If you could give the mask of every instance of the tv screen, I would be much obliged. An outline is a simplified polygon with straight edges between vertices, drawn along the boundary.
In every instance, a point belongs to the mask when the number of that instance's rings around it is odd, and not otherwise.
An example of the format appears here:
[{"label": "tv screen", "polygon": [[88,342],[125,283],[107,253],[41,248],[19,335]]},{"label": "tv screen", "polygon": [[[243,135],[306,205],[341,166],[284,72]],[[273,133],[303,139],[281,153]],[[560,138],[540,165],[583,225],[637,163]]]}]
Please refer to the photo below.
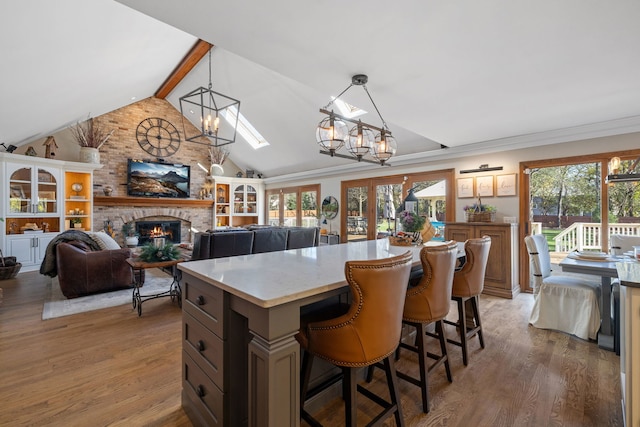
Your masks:
[{"label": "tv screen", "polygon": [[190,166],[181,164],[176,164],[128,159],[128,169],[127,192],[129,196],[155,197],[174,198],[188,198],[190,195]]}]

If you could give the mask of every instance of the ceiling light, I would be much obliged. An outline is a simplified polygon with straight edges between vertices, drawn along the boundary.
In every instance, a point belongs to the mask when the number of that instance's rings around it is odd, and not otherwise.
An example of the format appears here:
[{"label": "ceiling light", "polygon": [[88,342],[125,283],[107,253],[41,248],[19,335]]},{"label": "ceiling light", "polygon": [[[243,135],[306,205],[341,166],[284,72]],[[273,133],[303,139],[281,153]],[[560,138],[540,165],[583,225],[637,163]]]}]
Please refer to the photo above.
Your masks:
[{"label": "ceiling light", "polygon": [[[316,141],[321,148],[320,153],[336,157],[346,158],[383,165],[388,165],[387,161],[394,155],[397,149],[397,143],[386,123],[382,117],[366,86],[368,78],[365,74],[353,75],[351,84],[336,97],[319,111],[328,116],[321,120],[316,130]],[[327,110],[346,92],[354,85],[362,86],[374,107],[382,123],[380,127],[374,126],[352,118]],[[337,152],[345,145],[351,155],[344,155]],[[350,131],[346,122],[354,124]],[[365,155],[370,155],[373,159],[366,158]],[[373,136],[375,130],[377,134]]]},{"label": "ceiling light", "polygon": [[609,175],[606,176],[605,183],[628,182],[633,182],[640,181],[640,174],[634,172],[637,166],[640,161],[640,157],[633,162],[629,168],[629,172],[624,174],[620,174],[619,172],[621,165],[621,159],[618,157],[612,157],[609,163]]},{"label": "ceiling light", "polygon": [[[209,49],[209,79],[208,88],[200,87],[179,98],[183,124],[183,128],[185,139],[192,142],[210,146],[222,146],[235,142],[236,132],[238,125],[238,114],[240,106],[240,101],[212,90],[211,63],[211,49]],[[192,105],[200,114],[200,123],[196,126],[198,132],[191,131],[192,127],[186,125],[185,111],[193,111]],[[227,117],[227,113],[230,108],[234,108],[236,113]],[[227,118],[227,120],[221,120],[221,116]],[[229,117],[234,117],[236,120],[229,120]]]}]

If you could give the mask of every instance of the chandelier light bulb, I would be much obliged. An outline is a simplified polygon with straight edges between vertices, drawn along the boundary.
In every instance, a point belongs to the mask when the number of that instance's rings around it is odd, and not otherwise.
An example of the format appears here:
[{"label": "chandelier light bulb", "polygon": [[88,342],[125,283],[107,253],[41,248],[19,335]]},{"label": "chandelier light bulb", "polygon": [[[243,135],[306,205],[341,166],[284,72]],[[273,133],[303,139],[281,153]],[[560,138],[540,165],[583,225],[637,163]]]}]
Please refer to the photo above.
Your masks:
[{"label": "chandelier light bulb", "polygon": [[349,153],[360,161],[372,148],[374,141],[374,134],[372,130],[365,126],[360,122],[349,131],[349,138],[346,146]]},{"label": "chandelier light bulb", "polygon": [[329,151],[332,155],[343,146],[348,135],[348,130],[347,126],[343,121],[336,119],[332,115],[322,120],[319,124],[316,131],[316,140],[322,149]]}]

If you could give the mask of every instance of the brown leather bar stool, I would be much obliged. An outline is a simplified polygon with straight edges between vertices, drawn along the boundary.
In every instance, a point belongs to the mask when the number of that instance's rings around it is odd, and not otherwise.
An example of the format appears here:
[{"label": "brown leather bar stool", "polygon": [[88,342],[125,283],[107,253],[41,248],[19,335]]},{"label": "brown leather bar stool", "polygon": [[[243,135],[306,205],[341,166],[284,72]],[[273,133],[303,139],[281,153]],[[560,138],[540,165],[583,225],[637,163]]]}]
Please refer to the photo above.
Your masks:
[{"label": "brown leather bar stool", "polygon": [[[479,310],[479,296],[483,290],[486,267],[492,238],[485,236],[480,238],[468,239],[465,243],[466,262],[461,269],[455,272],[453,282],[452,299],[457,302],[458,314],[458,322],[445,320],[445,323],[456,326],[460,334],[460,342],[449,338],[447,341],[462,348],[464,366],[468,365],[468,342],[474,335],[478,336],[481,348],[485,348]],[[471,308],[473,319],[473,324],[470,329],[467,323],[467,308]]]},{"label": "brown leather bar stool", "polygon": [[[400,340],[404,300],[413,256],[409,251],[402,255],[385,259],[369,261],[349,261],[345,263],[345,275],[352,294],[352,301],[345,314],[323,320],[315,320],[305,325],[307,319],[301,318],[301,330],[295,337],[305,351],[302,362],[301,405],[300,411],[303,419],[314,426],[321,425],[304,410],[304,403],[307,395],[312,364],[315,357],[319,357],[337,366],[342,368],[343,384],[343,398],[345,402],[345,426],[355,426],[357,417],[356,391],[383,407],[384,411],[375,418],[370,425],[379,423],[394,414],[397,426],[404,425],[401,409],[393,356]],[[390,396],[390,403],[360,385],[356,385],[356,374],[358,368],[366,367],[383,360]]]},{"label": "brown leather bar stool", "polygon": [[[457,258],[457,243],[453,240],[438,246],[430,246],[422,248],[420,255],[423,271],[423,275],[417,285],[408,289],[406,293],[405,304],[403,312],[403,323],[415,327],[416,331],[415,345],[400,342],[400,347],[417,353],[419,365],[419,379],[405,373],[398,371],[397,376],[421,388],[423,412],[429,413],[428,373],[439,366],[444,364],[448,381],[453,382],[449,364],[443,320],[449,313],[454,272]],[[440,355],[426,351],[426,336],[437,338],[440,344]],[[426,331],[426,326],[435,322],[435,333]],[[372,378],[373,366],[369,368],[368,381]],[[428,366],[428,358],[436,360],[432,365]]]}]

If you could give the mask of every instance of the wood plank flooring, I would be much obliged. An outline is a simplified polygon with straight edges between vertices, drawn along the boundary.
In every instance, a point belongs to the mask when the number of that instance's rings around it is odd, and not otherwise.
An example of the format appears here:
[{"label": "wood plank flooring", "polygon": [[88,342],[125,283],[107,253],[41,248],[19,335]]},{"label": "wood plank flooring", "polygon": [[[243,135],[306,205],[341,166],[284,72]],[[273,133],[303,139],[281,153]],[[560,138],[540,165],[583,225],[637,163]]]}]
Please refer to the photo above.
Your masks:
[{"label": "wood plank flooring", "polygon": [[[4,300],[0,308],[0,426],[191,426],[180,405],[181,379],[181,310],[167,298],[145,302],[141,318],[128,305],[44,321],[40,318],[49,280],[35,272],[21,273],[16,279],[0,281],[0,287],[4,289]],[[431,411],[428,415],[422,413],[419,388],[405,382],[400,382],[404,415],[408,426],[622,426],[620,402],[619,357],[588,342],[560,333],[535,329],[526,323],[533,300],[531,294],[521,294],[514,301],[486,296],[481,297],[481,314],[485,330],[485,350],[480,349],[477,339],[471,342],[469,367],[462,364],[460,347],[449,345],[454,383],[447,382],[443,367],[430,374]],[[343,425],[342,402],[338,397],[315,413],[326,426]],[[379,409],[359,396],[359,415],[363,424]],[[417,367],[414,355],[404,351],[397,367],[415,374]],[[383,372],[377,369],[371,387],[384,396]],[[452,306],[450,317],[456,317],[456,307]],[[429,349],[436,350],[435,342],[430,343]],[[455,330],[447,329],[448,335],[455,335]]]}]

